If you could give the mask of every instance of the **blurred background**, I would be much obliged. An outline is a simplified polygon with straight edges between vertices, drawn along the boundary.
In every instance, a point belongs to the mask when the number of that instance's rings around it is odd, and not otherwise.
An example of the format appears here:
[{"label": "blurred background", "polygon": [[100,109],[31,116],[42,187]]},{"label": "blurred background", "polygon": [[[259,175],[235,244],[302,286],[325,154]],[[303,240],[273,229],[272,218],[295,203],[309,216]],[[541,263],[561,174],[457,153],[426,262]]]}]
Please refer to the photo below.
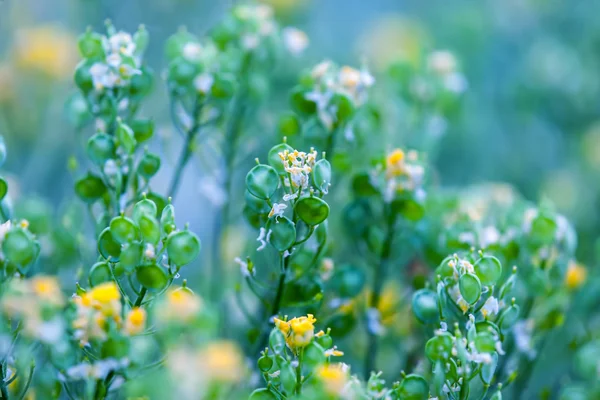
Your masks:
[{"label": "blurred background", "polygon": [[[364,61],[376,75],[396,60],[417,58],[424,50],[446,49],[455,53],[468,84],[460,115],[448,128],[434,159],[442,186],[454,186],[487,181],[506,181],[513,184],[530,200],[549,199],[576,224],[579,234],[579,258],[590,265],[595,257],[595,241],[600,229],[600,117],[600,21],[593,11],[598,1],[567,2],[555,0],[452,1],[382,0],[268,0],[283,25],[294,25],[307,32],[312,41],[306,55],[296,62],[285,64],[272,89],[275,98],[285,98],[301,70],[325,58],[358,66]],[[99,30],[107,17],[120,29],[132,31],[143,22],[152,37],[146,60],[156,74],[155,89],[142,114],[156,118],[161,143],[156,145],[166,159],[154,187],[166,187],[182,140],[175,136],[168,115],[166,86],[159,76],[165,67],[163,49],[165,40],[182,25],[200,35],[217,22],[233,2],[222,0],[1,0],[0,5],[0,131],[7,140],[9,159],[2,173],[11,179],[10,192],[16,207],[25,207],[25,200],[39,195],[58,211],[74,199],[72,167],[89,133],[78,133],[64,109],[75,89],[71,76],[78,60],[75,37],[89,25]],[[186,210],[183,216],[204,239],[211,216],[203,211],[210,200],[201,195],[204,173],[200,159],[187,169],[177,205]],[[278,139],[267,132],[265,147]],[[274,101],[273,107],[287,107]]]}]

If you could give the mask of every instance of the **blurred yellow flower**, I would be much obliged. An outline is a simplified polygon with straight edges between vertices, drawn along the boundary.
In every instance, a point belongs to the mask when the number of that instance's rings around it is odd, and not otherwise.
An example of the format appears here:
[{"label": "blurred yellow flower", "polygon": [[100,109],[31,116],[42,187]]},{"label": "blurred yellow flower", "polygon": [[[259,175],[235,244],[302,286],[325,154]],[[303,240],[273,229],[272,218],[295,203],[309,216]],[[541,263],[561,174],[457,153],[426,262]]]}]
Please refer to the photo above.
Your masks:
[{"label": "blurred yellow flower", "polygon": [[387,156],[386,160],[386,164],[388,176],[396,176],[401,175],[404,171],[404,162],[405,156],[404,152],[400,149],[395,149]]},{"label": "blurred yellow flower", "polygon": [[575,289],[581,286],[585,282],[587,275],[587,269],[582,265],[572,260],[569,264],[565,276],[565,284],[567,288],[571,289]]},{"label": "blurred yellow flower", "polygon": [[168,291],[163,301],[159,304],[157,312],[157,317],[164,322],[176,321],[185,322],[189,321],[196,317],[202,309],[203,305],[202,299],[191,291],[189,288],[181,288],[173,289]]},{"label": "blurred yellow flower", "polygon": [[338,363],[334,364],[329,364],[321,366],[317,369],[317,377],[322,384],[324,389],[329,395],[336,396],[341,396],[348,381],[349,380],[347,371],[343,363]]},{"label": "blurred yellow flower", "polygon": [[272,7],[275,12],[280,15],[289,15],[294,13],[306,7],[312,0],[260,0],[260,2],[268,5]]},{"label": "blurred yellow flower", "polygon": [[53,277],[41,276],[35,276],[31,280],[33,291],[39,299],[51,304],[56,305],[61,305],[65,302],[57,280]]},{"label": "blurred yellow flower", "polygon": [[17,32],[15,41],[13,45],[14,57],[16,65],[20,68],[31,70],[39,71],[53,78],[62,79],[69,77],[72,73],[73,69],[76,64],[78,56],[76,50],[77,49],[76,38],[68,32],[56,26],[50,25],[26,28]]},{"label": "blurred yellow flower", "polygon": [[135,335],[140,333],[144,331],[147,315],[146,311],[142,308],[138,307],[135,307],[128,313],[125,325],[125,331],[130,335]]},{"label": "blurred yellow flower", "polygon": [[235,383],[240,381],[244,375],[244,361],[241,351],[235,343],[230,341],[218,341],[209,344],[200,351],[200,363],[203,367],[204,373],[211,380],[226,383]]},{"label": "blurred yellow flower", "polygon": [[101,305],[107,304],[120,299],[120,293],[117,286],[114,282],[105,282],[94,287],[89,293],[91,299]]},{"label": "blurred yellow flower", "polygon": [[400,15],[395,15],[373,20],[369,25],[362,36],[358,41],[358,49],[360,54],[365,56],[369,61],[370,65],[376,70],[383,70],[387,68],[392,64],[396,62],[404,62],[414,66],[418,65],[421,59],[421,53],[426,37],[421,27],[418,23]]}]

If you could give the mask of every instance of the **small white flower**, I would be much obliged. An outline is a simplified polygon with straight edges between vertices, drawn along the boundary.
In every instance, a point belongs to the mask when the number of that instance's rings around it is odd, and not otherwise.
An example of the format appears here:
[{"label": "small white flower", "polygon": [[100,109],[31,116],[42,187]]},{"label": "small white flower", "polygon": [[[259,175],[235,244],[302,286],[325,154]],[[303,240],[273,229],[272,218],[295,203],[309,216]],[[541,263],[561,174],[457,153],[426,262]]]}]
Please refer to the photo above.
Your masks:
[{"label": "small white flower", "polygon": [[0,242],[3,241],[6,235],[11,228],[11,221],[9,220],[4,223],[0,225]]},{"label": "small white flower", "polygon": [[239,257],[237,257],[233,260],[240,266],[240,270],[243,276],[247,278],[252,276],[255,274],[255,270],[250,271],[248,267],[248,263],[243,260]]},{"label": "small white flower", "polygon": [[428,67],[431,71],[440,75],[445,75],[453,73],[456,69],[457,63],[455,56],[451,52],[443,50],[438,50],[440,51],[435,51],[430,54],[427,60]]},{"label": "small white flower", "polygon": [[300,54],[305,50],[308,45],[309,40],[305,32],[293,27],[287,27],[282,30],[283,40],[285,46],[291,54],[296,56]]},{"label": "small white flower", "polygon": [[192,62],[199,61],[202,53],[202,46],[198,43],[192,42],[188,42],[183,46],[182,50],[182,54],[184,58],[188,61]]},{"label": "small white flower", "polygon": [[207,73],[203,73],[201,74],[200,74],[195,78],[193,82],[195,89],[199,92],[204,94],[208,93],[211,89],[214,83],[214,78],[211,74]]},{"label": "small white flower", "polygon": [[462,74],[458,73],[452,73],[444,78],[443,82],[446,89],[456,94],[461,94],[465,92],[468,88],[468,84],[466,78]]},{"label": "small white flower", "polygon": [[481,310],[482,313],[485,318],[498,314],[499,310],[499,303],[497,299],[495,297],[491,296],[486,301],[484,305]]},{"label": "small white flower", "polygon": [[283,203],[274,203],[272,208],[268,215],[269,219],[275,216],[276,222],[278,217],[283,217],[284,212],[286,208],[287,210],[287,205]]},{"label": "small white flower", "polygon": [[129,33],[121,31],[109,37],[108,41],[109,45],[109,52],[119,53],[130,57],[134,54],[136,47],[131,35]]},{"label": "small white flower", "polygon": [[261,227],[259,231],[259,235],[257,239],[260,243],[260,245],[257,249],[257,251],[260,251],[266,248],[267,243],[266,236],[267,238],[267,233],[265,228],[263,227]]},{"label": "small white flower", "polygon": [[377,335],[382,335],[385,331],[385,329],[381,323],[381,316],[379,311],[375,308],[369,308],[366,315],[367,317],[367,328],[372,334]]},{"label": "small white flower", "polygon": [[246,34],[242,36],[242,46],[247,50],[253,50],[257,48],[260,42],[260,40],[258,36],[254,34]]},{"label": "small white flower", "polygon": [[286,194],[283,196],[283,200],[285,201],[289,201],[297,198],[298,196],[298,192],[295,192],[290,194]]},{"label": "small white flower", "polygon": [[144,251],[144,256],[150,259],[154,259],[156,255],[155,250],[155,246],[150,243],[146,243],[146,245]]}]

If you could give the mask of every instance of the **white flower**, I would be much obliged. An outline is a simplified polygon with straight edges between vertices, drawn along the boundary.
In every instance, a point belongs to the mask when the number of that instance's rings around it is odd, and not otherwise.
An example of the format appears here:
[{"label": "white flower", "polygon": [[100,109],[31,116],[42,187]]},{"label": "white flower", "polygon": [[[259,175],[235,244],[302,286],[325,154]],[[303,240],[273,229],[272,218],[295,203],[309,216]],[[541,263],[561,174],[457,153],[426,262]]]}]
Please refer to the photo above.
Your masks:
[{"label": "white flower", "polygon": [[252,50],[257,48],[260,42],[259,38],[257,35],[253,34],[244,34],[242,37],[242,46],[247,50]]},{"label": "white flower", "polygon": [[495,226],[492,225],[482,229],[479,236],[479,246],[484,249],[491,245],[498,243],[500,239],[500,234],[498,230]]},{"label": "white flower", "polygon": [[201,56],[202,50],[202,46],[198,43],[192,42],[188,42],[183,46],[182,53],[183,57],[188,61],[192,62],[199,61]]},{"label": "white flower", "polygon": [[311,76],[316,79],[320,79],[323,77],[328,73],[332,66],[332,62],[327,60],[318,64],[312,69]]},{"label": "white flower", "polygon": [[305,32],[293,27],[287,27],[282,30],[283,40],[285,46],[292,55],[298,55],[302,53],[307,47],[309,42],[308,37]]},{"label": "white flower", "polygon": [[144,256],[150,259],[154,259],[156,255],[155,250],[155,246],[150,243],[146,243],[146,245],[144,251]]},{"label": "white flower", "polygon": [[461,94],[465,92],[468,88],[468,84],[466,79],[463,74],[457,73],[452,73],[444,78],[443,82],[446,89],[456,94]]},{"label": "white flower", "polygon": [[486,301],[481,310],[482,313],[485,318],[498,314],[499,310],[499,303],[497,299],[493,296],[490,296]]},{"label": "white flower", "polygon": [[456,59],[452,53],[444,50],[439,50],[441,51],[436,51],[430,54],[427,60],[428,67],[431,71],[440,75],[445,75],[453,73],[456,69],[457,65]]},{"label": "white flower", "polygon": [[298,196],[298,192],[295,192],[290,194],[286,194],[283,196],[283,200],[285,201],[289,201],[297,198]]},{"label": "white flower", "polygon": [[193,82],[195,89],[199,92],[204,94],[208,93],[211,89],[213,85],[214,81],[214,77],[211,74],[207,73],[203,73],[196,76],[196,77]]},{"label": "white flower", "polygon": [[3,241],[6,235],[11,228],[11,221],[9,220],[4,223],[0,225],[0,242]]},{"label": "white flower", "polygon": [[367,327],[368,331],[375,335],[382,335],[385,331],[385,329],[381,323],[381,316],[379,311],[375,308],[369,308],[366,315],[367,317]]},{"label": "white flower", "polygon": [[131,57],[134,53],[136,47],[131,35],[129,33],[121,31],[113,35],[108,38],[109,48],[109,52],[118,53]]},{"label": "white flower", "polygon": [[374,85],[375,83],[375,78],[371,75],[369,71],[363,69],[360,73],[360,82],[361,86],[368,88]]},{"label": "white flower", "polygon": [[269,218],[272,218],[274,215],[276,219],[283,216],[285,210],[288,206],[286,204],[280,203],[274,203],[272,208],[268,215]]},{"label": "white flower", "polygon": [[267,233],[265,228],[263,227],[261,227],[259,231],[259,235],[257,239],[260,243],[260,245],[257,249],[257,251],[261,251],[262,250],[266,247],[267,243]]},{"label": "white flower", "polygon": [[248,267],[248,263],[244,261],[239,257],[237,257],[233,260],[240,266],[240,269],[242,276],[246,277],[250,277],[254,275],[255,274],[255,270],[250,271]]}]

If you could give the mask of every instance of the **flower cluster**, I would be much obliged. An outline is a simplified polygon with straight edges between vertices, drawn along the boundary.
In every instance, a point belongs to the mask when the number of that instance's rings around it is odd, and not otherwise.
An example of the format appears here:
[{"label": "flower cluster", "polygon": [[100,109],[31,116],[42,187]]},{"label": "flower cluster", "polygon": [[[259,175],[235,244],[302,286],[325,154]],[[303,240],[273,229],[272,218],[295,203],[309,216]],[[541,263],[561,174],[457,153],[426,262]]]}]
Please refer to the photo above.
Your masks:
[{"label": "flower cluster", "polygon": [[314,323],[317,321],[312,314],[308,314],[307,316],[297,317],[287,321],[276,318],[274,320],[276,326],[281,332],[285,336],[287,345],[291,349],[297,350],[309,344],[312,340],[315,334],[314,329]]}]

